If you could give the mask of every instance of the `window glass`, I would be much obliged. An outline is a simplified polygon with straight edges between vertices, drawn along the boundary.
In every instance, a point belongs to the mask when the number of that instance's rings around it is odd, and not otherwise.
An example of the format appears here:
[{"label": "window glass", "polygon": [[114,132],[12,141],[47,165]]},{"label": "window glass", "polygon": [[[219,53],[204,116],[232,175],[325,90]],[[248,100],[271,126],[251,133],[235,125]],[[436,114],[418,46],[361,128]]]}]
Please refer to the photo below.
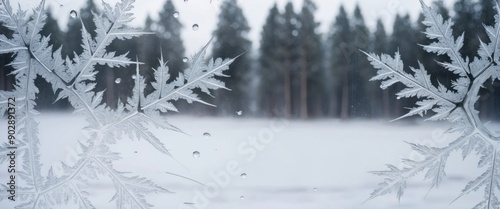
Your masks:
[{"label": "window glass", "polygon": [[499,7],[494,0],[410,0],[351,1],[307,0],[248,1],[226,0],[46,0],[40,1],[4,0],[0,2],[0,136],[0,185],[0,206],[11,208],[248,208],[498,208],[500,204],[499,87],[500,72],[498,68]]}]

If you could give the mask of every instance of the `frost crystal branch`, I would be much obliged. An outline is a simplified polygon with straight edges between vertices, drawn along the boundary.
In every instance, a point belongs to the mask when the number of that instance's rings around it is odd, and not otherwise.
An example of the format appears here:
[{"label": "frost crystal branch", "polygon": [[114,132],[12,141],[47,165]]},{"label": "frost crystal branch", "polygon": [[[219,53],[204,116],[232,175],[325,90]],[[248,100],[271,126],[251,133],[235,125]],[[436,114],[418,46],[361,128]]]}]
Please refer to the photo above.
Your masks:
[{"label": "frost crystal branch", "polygon": [[[115,40],[125,40],[151,33],[126,26],[133,18],[132,10],[134,0],[123,0],[114,6],[103,2],[103,14],[94,14],[93,21],[96,26],[96,36],[92,37],[81,20],[83,52],[72,59],[61,57],[61,47],[53,52],[48,38],[40,35],[46,19],[44,0],[33,10],[31,15],[19,8],[14,12],[9,0],[1,0],[0,9],[0,21],[13,35],[0,34],[0,54],[13,54],[13,60],[9,65],[13,67],[16,83],[13,91],[0,91],[0,112],[5,114],[7,97],[16,96],[18,130],[17,145],[22,162],[22,166],[17,173],[23,184],[17,188],[16,208],[52,208],[56,205],[75,204],[82,208],[94,208],[86,188],[95,178],[104,177],[111,180],[116,192],[110,201],[115,201],[117,208],[149,208],[153,206],[144,199],[146,195],[152,193],[168,193],[171,192],[150,180],[136,175],[125,175],[124,171],[114,169],[113,162],[120,158],[120,154],[111,152],[109,146],[118,142],[124,138],[143,139],[165,155],[172,157],[161,140],[147,128],[153,126],[157,128],[176,131],[181,131],[167,121],[162,113],[178,110],[172,102],[179,99],[211,105],[203,101],[193,89],[198,89],[205,94],[210,94],[212,90],[226,89],[225,84],[215,77],[222,76],[234,59],[217,59],[206,62],[204,58],[207,46],[193,57],[191,67],[181,74],[172,82],[168,82],[169,74],[167,64],[163,57],[159,57],[159,67],[154,70],[155,82],[153,83],[154,91],[146,96],[144,95],[145,79],[139,73],[140,61],[128,59],[127,54],[119,55],[107,48]],[[38,136],[38,123],[34,120],[39,113],[35,109],[35,98],[38,91],[34,81],[37,76],[43,77],[59,93],[57,99],[67,98],[77,113],[83,114],[88,124],[85,130],[89,138],[79,142],[82,152],[74,165],[63,164],[64,176],[55,176],[51,168],[46,176],[41,172],[40,151],[40,140]],[[96,83],[97,65],[106,65],[112,68],[136,65],[135,85],[133,95],[113,110],[103,105],[103,91],[99,92],[95,90]],[[3,144],[0,148],[0,162],[6,162],[7,144]],[[7,190],[4,185],[0,194],[0,201],[7,201]]]},{"label": "frost crystal branch", "polygon": [[[428,52],[448,56],[451,62],[439,62],[444,69],[452,72],[459,77],[452,82],[451,88],[440,84],[436,86],[431,83],[431,76],[420,63],[418,70],[411,67],[411,72],[406,72],[398,51],[394,57],[385,54],[379,55],[365,53],[373,66],[378,69],[377,75],[370,80],[382,80],[381,88],[384,89],[398,82],[406,87],[397,94],[398,98],[417,97],[416,107],[411,108],[409,112],[400,118],[418,115],[422,116],[428,112],[434,112],[427,120],[445,120],[453,125],[447,132],[451,136],[459,135],[445,147],[434,147],[417,144],[410,144],[413,150],[425,157],[420,161],[404,159],[402,169],[392,165],[388,165],[389,170],[372,172],[377,175],[383,176],[385,180],[373,191],[369,199],[389,193],[396,192],[398,200],[403,196],[407,179],[424,171],[426,179],[431,180],[431,188],[439,186],[446,177],[445,166],[451,151],[461,151],[464,159],[472,153],[481,157],[477,167],[485,170],[483,174],[468,183],[457,198],[469,193],[483,189],[485,198],[473,208],[499,209],[500,183],[500,136],[487,129],[479,118],[479,112],[473,108],[479,98],[479,91],[484,83],[488,80],[500,79],[500,15],[495,15],[495,26],[484,26],[491,42],[487,43],[482,41],[479,50],[479,57],[473,60],[463,58],[459,51],[464,44],[464,34],[456,38],[452,35],[452,21],[443,18],[420,0],[425,18],[423,23],[427,28],[425,32],[426,36],[435,42],[422,47]],[[500,8],[497,4],[496,10],[499,14]]]}]

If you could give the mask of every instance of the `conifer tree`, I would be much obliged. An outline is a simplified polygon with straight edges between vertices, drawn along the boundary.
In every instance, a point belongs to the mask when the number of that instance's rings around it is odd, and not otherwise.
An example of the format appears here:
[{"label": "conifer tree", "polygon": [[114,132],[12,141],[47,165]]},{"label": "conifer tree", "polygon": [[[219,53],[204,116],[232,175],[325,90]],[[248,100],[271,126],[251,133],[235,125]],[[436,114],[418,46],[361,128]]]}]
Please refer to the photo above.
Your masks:
[{"label": "conifer tree", "polygon": [[333,92],[331,104],[331,111],[334,118],[339,116],[347,120],[349,108],[349,71],[352,51],[349,44],[352,39],[352,35],[349,18],[343,6],[341,6],[333,24],[331,27],[329,35],[329,40],[331,47],[330,69],[332,72],[332,77],[331,82],[333,82]]},{"label": "conifer tree", "polygon": [[[167,0],[159,14],[159,19],[157,22],[157,27],[155,40],[159,39],[159,42],[157,46],[149,49],[153,52],[157,52],[155,57],[160,57],[160,49],[162,53],[164,58],[170,62],[168,63],[171,76],[171,80],[177,77],[178,72],[184,70],[187,64],[182,61],[185,56],[185,51],[181,37],[181,33],[182,25],[179,20],[179,16],[183,14],[178,13],[172,1],[173,0]],[[150,37],[144,37],[147,38],[152,38]]]},{"label": "conifer tree", "polygon": [[282,61],[283,65],[283,85],[285,117],[298,116],[298,104],[300,101],[298,96],[294,93],[299,87],[297,80],[297,74],[299,70],[299,63],[298,61],[300,56],[299,45],[299,41],[300,41],[298,37],[299,33],[298,28],[299,21],[297,13],[294,11],[294,7],[292,3],[288,2],[285,6],[285,10],[283,14],[283,28],[280,34],[280,42],[279,44],[283,46],[283,57]]},{"label": "conifer tree", "polygon": [[[488,118],[488,120],[494,120],[500,118],[500,103],[500,86],[500,81],[496,80],[492,82],[491,80],[483,84],[484,86],[483,96],[480,100],[479,104],[480,114],[483,117]],[[485,25],[494,25],[495,23],[494,17],[497,13],[495,8],[497,5],[495,0],[479,0],[478,5],[479,3],[480,13],[478,23],[482,23]],[[476,32],[481,41],[485,43],[490,43],[490,40],[484,28],[485,27],[480,27]]]},{"label": "conifer tree", "polygon": [[[370,97],[371,109],[371,117],[389,117],[390,111],[390,97],[388,91],[377,91],[369,91],[368,93]],[[376,26],[375,31],[371,39],[371,47],[370,51],[379,54],[383,53],[387,53],[388,45],[388,37],[383,23],[381,19],[378,19]],[[369,89],[378,89],[378,84],[374,82],[367,83]],[[375,75],[374,71],[371,75]]]},{"label": "conifer tree", "polygon": [[82,46],[80,45],[82,38],[82,22],[85,27],[85,30],[93,36],[95,36],[95,32],[96,26],[92,19],[93,17],[92,12],[98,12],[96,6],[92,0],[86,0],[85,7],[78,11],[74,10],[68,15],[70,17],[68,23],[68,27],[64,37],[65,37],[63,45],[62,52],[63,57],[69,56],[71,58],[75,57],[73,53],[81,54],[83,50]]},{"label": "conifer tree", "polygon": [[273,109],[278,109],[279,107],[283,107],[284,103],[283,94],[283,64],[282,62],[284,50],[283,46],[279,44],[283,26],[283,18],[278,9],[275,3],[271,9],[270,9],[261,33],[261,36],[259,52],[259,63],[260,67],[258,72],[260,79],[259,91],[260,93],[260,102],[261,110],[269,115],[272,114]]},{"label": "conifer tree", "polygon": [[466,57],[472,60],[472,59],[478,55],[477,53],[479,46],[479,40],[477,36],[477,30],[482,30],[483,26],[478,21],[482,13],[476,11],[477,3],[472,0],[457,0],[454,5],[454,9],[455,15],[453,18],[454,24],[453,28],[454,36],[458,37],[464,33],[464,47],[460,50],[465,59]]},{"label": "conifer tree", "polygon": [[[433,84],[436,85],[439,83],[451,87],[451,81],[456,79],[456,75],[451,72],[442,69],[442,67],[438,62],[450,61],[448,57],[444,55],[440,56],[432,53],[428,53],[423,49],[424,48],[420,46],[416,49],[418,53],[417,56],[420,63],[422,63],[431,74],[436,75],[432,79]],[[420,45],[428,45],[432,43],[432,40],[429,40],[426,36],[426,34],[421,32],[426,30],[426,26],[422,23],[424,19],[423,13],[421,14],[417,21],[418,28],[414,29],[417,36],[417,43]],[[447,20],[450,18],[448,8],[445,7],[443,0],[437,0],[433,2],[433,7],[438,13],[442,15],[443,19]]]},{"label": "conifer tree", "polygon": [[[146,85],[145,94],[151,93],[154,89],[151,84],[154,80],[154,73],[153,69],[158,67],[159,64],[158,59],[159,55],[161,56],[160,50],[164,50],[160,46],[160,39],[158,35],[154,34],[150,35],[140,36],[137,40],[138,59],[144,63],[141,67],[141,75],[143,75],[145,79]],[[152,29],[157,27],[156,24],[149,15],[146,17],[144,31],[151,32],[156,32]]]},{"label": "conifer tree", "polygon": [[245,78],[249,72],[251,43],[248,38],[247,35],[250,30],[250,28],[241,8],[238,5],[236,0],[224,0],[221,6],[221,10],[218,19],[217,29],[214,32],[214,38],[212,56],[217,57],[232,57],[239,56],[232,65],[232,70],[228,72],[230,77],[222,79],[231,91],[217,92],[218,96],[216,96],[215,105],[220,106],[215,110],[220,111],[226,114],[241,110],[246,108],[247,101],[246,92],[247,91]]},{"label": "conifer tree", "polygon": [[351,46],[354,50],[352,61],[350,65],[349,90],[349,102],[350,106],[349,117],[367,117],[369,111],[367,94],[368,94],[370,90],[366,82],[362,82],[370,79],[370,76],[373,71],[370,70],[370,65],[364,54],[360,50],[367,51],[370,43],[370,34],[365,22],[359,5],[356,5],[352,20],[352,26],[353,38],[351,42]]},{"label": "conifer tree", "polygon": [[[54,92],[52,86],[44,79],[39,75],[35,80],[35,84],[39,90],[37,94],[36,104],[37,104],[36,108],[39,110],[62,110],[68,108],[69,104],[67,99],[62,99],[54,103],[56,100],[58,92]],[[49,8],[46,13],[47,17],[46,16],[45,24],[41,31],[41,34],[50,38],[49,44],[53,46],[52,49],[54,51],[60,49],[64,41],[64,35],[62,31],[61,31],[57,22],[54,18],[51,9]]]},{"label": "conifer tree", "polygon": [[[315,21],[314,13],[317,9],[315,3],[311,0],[304,0],[299,19],[300,27],[299,26],[300,54],[300,76],[300,117],[306,120],[309,116],[309,111],[314,108],[316,113],[322,110],[321,105],[322,91],[320,82],[322,77],[321,64],[322,51],[321,38],[317,31],[318,31],[319,23]],[[311,107],[309,109],[308,107],[310,103]]]},{"label": "conifer tree", "polygon": [[[408,14],[404,16],[397,14],[395,20],[393,27],[393,32],[390,38],[388,53],[393,54],[397,51],[399,51],[401,55],[401,59],[405,62],[405,70],[409,71],[411,67],[418,67],[418,63],[416,59],[414,59],[416,54],[418,54],[417,48],[419,47],[416,38],[417,33],[415,27],[414,27]],[[412,101],[408,100],[401,101],[393,97],[392,98],[392,105],[390,109],[392,110],[391,117],[394,117],[401,114],[400,113],[404,111],[403,108],[410,105]],[[404,86],[397,84],[388,88],[389,94],[392,95],[400,90]],[[408,103],[408,105],[404,104]]]}]

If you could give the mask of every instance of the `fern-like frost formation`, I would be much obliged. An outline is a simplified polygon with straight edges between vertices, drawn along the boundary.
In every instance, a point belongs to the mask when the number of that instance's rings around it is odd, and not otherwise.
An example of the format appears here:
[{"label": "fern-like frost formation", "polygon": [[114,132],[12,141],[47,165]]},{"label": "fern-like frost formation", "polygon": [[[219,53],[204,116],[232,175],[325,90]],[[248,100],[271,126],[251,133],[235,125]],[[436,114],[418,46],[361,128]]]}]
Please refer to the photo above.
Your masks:
[{"label": "fern-like frost formation", "polygon": [[[479,91],[484,83],[488,80],[500,79],[500,16],[495,15],[495,26],[484,26],[491,42],[487,43],[482,41],[479,50],[479,57],[472,60],[464,59],[459,51],[464,45],[464,35],[453,37],[451,28],[453,23],[449,20],[444,20],[441,16],[420,0],[425,18],[423,22],[427,27],[425,33],[427,37],[435,42],[422,47],[429,53],[448,56],[450,61],[439,63],[443,68],[457,75],[457,79],[453,81],[451,86],[447,87],[441,84],[433,85],[431,81],[431,76],[420,63],[418,69],[411,68],[411,72],[406,72],[398,51],[394,57],[385,54],[379,55],[365,53],[373,66],[378,70],[376,76],[370,80],[382,80],[381,88],[384,89],[396,83],[401,83],[406,87],[397,94],[398,98],[417,98],[416,106],[400,118],[416,115],[422,116],[430,112],[434,113],[426,120],[444,120],[451,123],[451,128],[446,132],[451,136],[457,136],[448,145],[441,147],[435,147],[410,143],[412,149],[423,156],[423,160],[403,159],[401,167],[389,165],[387,171],[378,171],[373,173],[384,177],[384,181],[373,191],[369,199],[395,192],[398,200],[403,196],[407,180],[420,173],[425,173],[425,179],[431,180],[431,188],[439,187],[446,175],[445,167],[451,152],[457,151],[461,152],[464,159],[471,154],[479,156],[480,160],[477,166],[484,171],[481,175],[468,183],[457,198],[472,192],[483,191],[484,199],[472,208],[477,209],[500,209],[500,136],[486,128],[478,116],[479,112],[474,107],[479,98]],[[500,6],[496,5],[496,11],[500,14]]]},{"label": "fern-like frost formation", "polygon": [[[225,84],[216,78],[222,76],[234,59],[212,59],[207,62],[204,58],[207,46],[193,56],[191,66],[169,83],[169,69],[162,55],[159,59],[159,67],[154,70],[154,92],[144,95],[145,79],[139,73],[140,61],[128,58],[126,54],[119,55],[107,48],[115,39],[124,40],[152,33],[126,26],[133,18],[132,10],[134,0],[123,0],[114,6],[103,2],[103,14],[93,14],[96,37],[92,37],[82,22],[82,40],[83,52],[72,59],[62,57],[60,48],[54,51],[49,44],[49,37],[45,37],[40,34],[46,18],[44,0],[33,10],[31,15],[19,8],[14,12],[9,0],[1,0],[0,9],[0,21],[13,35],[0,34],[0,54],[13,54],[13,61],[8,64],[15,69],[12,73],[15,77],[16,83],[13,91],[0,91],[0,113],[6,113],[8,97],[16,97],[17,141],[18,158],[23,162],[16,174],[20,178],[16,192],[16,208],[52,208],[56,205],[74,204],[82,208],[95,208],[86,190],[91,181],[103,177],[111,180],[116,192],[110,201],[114,201],[117,208],[150,208],[154,206],[146,201],[145,196],[152,193],[169,193],[170,191],[143,177],[128,174],[113,167],[113,162],[120,159],[120,154],[111,152],[109,146],[118,143],[122,138],[142,139],[167,156],[172,157],[162,141],[147,128],[152,127],[176,131],[181,131],[168,122],[162,113],[178,111],[172,102],[181,99],[190,102],[198,102],[209,105],[193,90],[197,89],[206,94],[210,94],[212,90],[226,89]],[[67,98],[77,113],[84,115],[87,123],[86,131],[89,138],[79,142],[82,151],[77,162],[73,165],[63,164],[64,176],[55,176],[51,168],[47,175],[42,175],[40,157],[40,142],[36,117],[39,113],[35,109],[35,97],[38,90],[34,83],[37,76],[43,77],[58,93],[58,99]],[[120,104],[117,109],[111,109],[103,104],[103,91],[99,92],[95,90],[96,83],[97,65],[106,65],[112,68],[136,65],[135,85],[132,96]],[[0,162],[7,162],[8,144],[4,143],[0,148]],[[2,184],[0,201],[8,201],[7,188]]]}]

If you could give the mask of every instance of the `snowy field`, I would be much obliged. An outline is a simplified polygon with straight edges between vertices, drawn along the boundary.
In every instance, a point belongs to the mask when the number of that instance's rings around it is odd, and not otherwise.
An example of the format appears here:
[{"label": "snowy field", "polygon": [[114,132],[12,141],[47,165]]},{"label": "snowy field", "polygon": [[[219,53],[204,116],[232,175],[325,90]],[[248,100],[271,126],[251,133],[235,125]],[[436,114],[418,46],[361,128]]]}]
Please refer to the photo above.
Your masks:
[{"label": "snowy field", "polygon": [[[171,123],[183,130],[186,134],[162,131],[156,132],[174,157],[163,156],[145,141],[133,141],[125,139],[111,149],[115,152],[121,152],[123,159],[115,163],[116,169],[147,177],[175,193],[151,195],[147,198],[156,208],[257,209],[469,209],[479,202],[481,194],[467,195],[450,204],[459,195],[462,188],[480,172],[475,169],[476,159],[470,158],[463,162],[457,153],[451,157],[447,169],[447,178],[440,188],[429,191],[430,182],[422,182],[423,175],[417,176],[410,181],[404,196],[398,204],[395,193],[364,202],[382,179],[367,172],[385,169],[385,164],[398,164],[398,158],[409,158],[417,160],[419,156],[412,152],[404,141],[437,145],[443,145],[447,141],[442,135],[447,126],[434,123],[389,122],[381,120],[367,121],[314,120],[308,121],[273,119],[247,119],[236,116],[232,118],[212,118],[177,116],[170,119]],[[42,160],[45,164],[43,169],[45,173],[52,166],[57,173],[61,173],[60,162],[74,163],[75,140],[84,136],[80,131],[84,124],[80,118],[52,115],[39,117]],[[115,208],[114,202],[109,202],[114,193],[111,183],[102,183],[94,186],[90,192],[97,208]],[[1,165],[0,174],[2,185],[6,180],[6,165]],[[10,208],[11,204],[3,200],[0,208]],[[2,139],[6,136],[5,128],[0,128]],[[205,185],[203,186],[183,177],[191,178]],[[5,120],[1,120],[0,127],[6,127]]]}]

